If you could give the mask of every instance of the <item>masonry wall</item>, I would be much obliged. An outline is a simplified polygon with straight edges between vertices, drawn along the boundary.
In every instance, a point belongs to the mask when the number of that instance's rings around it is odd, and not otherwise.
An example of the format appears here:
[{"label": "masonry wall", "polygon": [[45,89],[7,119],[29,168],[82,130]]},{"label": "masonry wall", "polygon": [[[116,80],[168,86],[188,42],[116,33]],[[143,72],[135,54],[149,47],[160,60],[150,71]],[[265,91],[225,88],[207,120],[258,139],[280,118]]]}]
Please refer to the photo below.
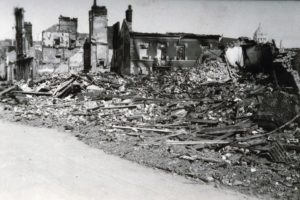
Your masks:
[{"label": "masonry wall", "polygon": [[15,69],[14,76],[16,80],[23,80],[27,81],[29,79],[35,79],[36,71],[36,64],[33,58],[24,58],[26,59],[21,59],[17,60],[15,67]]},{"label": "masonry wall", "polygon": [[[129,73],[136,74],[146,74],[151,73],[155,57],[158,61],[159,65],[175,67],[188,67],[193,66],[198,59],[204,54],[204,50],[210,49],[212,52],[214,49],[218,49],[219,44],[218,40],[214,39],[183,39],[179,40],[176,36],[175,38],[169,37],[141,37],[137,38],[130,38],[130,66],[128,66],[125,62],[123,68],[130,68]],[[182,58],[178,57],[178,47],[184,47],[184,55]],[[144,45],[148,45],[147,50],[140,47]],[[163,45],[164,51],[162,48]]]},{"label": "masonry wall", "polygon": [[93,19],[93,27],[91,36],[93,39],[94,43],[94,47],[92,47],[92,60],[91,64],[92,66],[92,70],[95,69],[101,65],[103,66],[107,66],[108,64],[108,48],[107,29],[107,17],[108,16],[105,15],[101,16],[94,16]]},{"label": "masonry wall", "polygon": [[130,42],[131,44],[129,30],[126,23],[123,23],[120,31],[118,35],[119,36],[114,36],[114,52],[112,58],[113,56],[112,66],[111,70],[121,74],[130,74],[130,65],[131,53],[130,46],[131,48]]},{"label": "masonry wall", "polygon": [[[45,47],[61,47],[68,48],[69,46],[69,38],[70,34],[69,33],[57,32],[43,32],[42,35],[42,45]],[[59,45],[56,44],[56,40],[59,40]]]},{"label": "masonry wall", "polygon": [[72,18],[60,16],[59,19],[59,30],[62,32],[77,33],[78,20],[76,18]]},{"label": "masonry wall", "polygon": [[0,59],[0,80],[3,81],[7,78],[7,68],[6,64],[4,60]]},{"label": "masonry wall", "polygon": [[32,24],[29,22],[24,22],[25,34],[26,39],[28,43],[28,46],[31,47],[33,46],[32,29]]},{"label": "masonry wall", "polygon": [[65,61],[66,61],[73,55],[77,52],[78,52],[80,48],[71,49],[63,48],[57,48],[47,47],[43,47],[43,53],[42,51],[43,57],[43,62],[46,63],[59,63]]},{"label": "masonry wall", "polygon": [[16,54],[18,58],[22,58],[26,52],[25,51],[25,41],[23,32],[24,26],[24,9],[22,8],[15,8],[15,19],[16,23],[15,27],[16,31]]}]

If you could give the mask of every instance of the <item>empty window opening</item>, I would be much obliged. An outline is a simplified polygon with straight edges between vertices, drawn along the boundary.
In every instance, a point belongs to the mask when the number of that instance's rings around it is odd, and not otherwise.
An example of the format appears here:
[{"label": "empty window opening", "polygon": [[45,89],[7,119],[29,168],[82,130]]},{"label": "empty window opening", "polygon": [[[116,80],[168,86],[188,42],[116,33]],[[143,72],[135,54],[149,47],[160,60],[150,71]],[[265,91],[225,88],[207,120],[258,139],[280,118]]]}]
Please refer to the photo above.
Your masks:
[{"label": "empty window opening", "polygon": [[183,45],[181,46],[176,46],[176,60],[185,60],[185,46]]}]

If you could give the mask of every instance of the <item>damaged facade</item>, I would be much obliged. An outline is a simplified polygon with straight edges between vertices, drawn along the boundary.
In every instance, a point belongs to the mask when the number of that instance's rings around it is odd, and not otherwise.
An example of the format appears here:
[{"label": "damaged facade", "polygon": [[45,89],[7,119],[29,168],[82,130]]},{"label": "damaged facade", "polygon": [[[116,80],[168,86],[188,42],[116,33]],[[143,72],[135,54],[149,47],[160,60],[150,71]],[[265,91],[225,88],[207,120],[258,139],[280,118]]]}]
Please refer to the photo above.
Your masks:
[{"label": "damaged facade", "polygon": [[178,33],[155,34],[147,33],[129,32],[129,30],[126,26],[122,26],[121,35],[115,52],[116,54],[112,70],[122,74],[150,74],[153,68],[161,66],[172,67],[186,67],[191,66],[197,61],[201,62],[204,52],[211,51],[220,55],[221,52],[218,48],[221,36],[217,35],[201,35]]},{"label": "damaged facade", "polygon": [[84,46],[84,71],[100,71],[106,68],[119,73],[130,74],[148,74],[152,71],[153,67],[164,66],[168,67],[175,66],[183,67],[190,66],[194,63],[200,61],[206,56],[219,56],[221,53],[220,47],[221,35],[200,35],[188,33],[148,33],[134,32],[132,28],[132,21],[133,11],[130,4],[125,13],[125,18],[120,28],[119,21],[112,26],[108,26],[107,11],[106,6],[98,6],[95,0],[89,12],[89,17],[90,35],[89,39]]},{"label": "damaged facade", "polygon": [[58,63],[62,61],[67,61],[72,55],[76,53],[82,42],[78,41],[78,34],[77,30],[78,24],[78,19],[74,18],[66,17],[61,15],[59,18],[59,23],[54,25],[50,27],[46,30],[42,32],[42,45],[43,63]]},{"label": "damaged facade", "polygon": [[126,17],[123,22],[120,30],[113,30],[118,33],[114,35],[114,41],[113,45],[114,53],[112,63],[112,71],[113,71],[123,74],[149,74],[156,67],[162,66],[169,67],[183,67],[192,66],[195,62],[202,61],[203,56],[208,55],[221,55],[220,45],[221,35],[200,35],[188,33],[167,33],[163,34],[159,33],[141,33],[132,31],[132,7],[129,5],[126,11]]},{"label": "damaged facade", "polygon": [[[32,35],[32,24],[29,22],[24,22],[24,8],[15,8],[14,12],[16,25],[15,27],[16,31],[16,60],[10,60],[7,62],[8,66],[7,71],[7,77],[8,81],[24,79],[22,80],[34,79],[36,72],[36,66],[34,60],[34,49],[32,48],[33,44]],[[9,57],[14,57],[13,55]]]},{"label": "damaged facade", "polygon": [[13,51],[15,50],[15,44],[14,40],[10,39],[0,40],[0,80],[6,80],[7,78],[7,65],[6,63],[8,54]]},{"label": "damaged facade", "polygon": [[98,71],[106,68],[110,66],[110,62],[112,55],[112,27],[108,26],[107,10],[105,6],[98,6],[96,0],[94,0],[94,3],[89,12],[89,39],[85,45],[86,51],[90,51],[90,53],[86,53],[85,60],[86,58],[85,65],[85,70]]}]

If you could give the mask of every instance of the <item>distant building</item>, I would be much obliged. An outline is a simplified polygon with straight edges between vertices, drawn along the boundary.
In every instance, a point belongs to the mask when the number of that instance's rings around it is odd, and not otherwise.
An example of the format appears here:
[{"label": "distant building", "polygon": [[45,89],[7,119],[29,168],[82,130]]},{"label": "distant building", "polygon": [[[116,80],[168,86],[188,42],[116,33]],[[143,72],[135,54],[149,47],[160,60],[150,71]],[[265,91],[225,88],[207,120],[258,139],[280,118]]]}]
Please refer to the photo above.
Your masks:
[{"label": "distant building", "polygon": [[76,18],[72,18],[60,15],[59,18],[59,22],[58,27],[59,31],[63,32],[70,33],[70,35],[74,36],[74,38],[71,38],[76,40],[77,34],[78,23],[78,19]]},{"label": "distant building", "polygon": [[186,67],[194,65],[197,61],[202,59],[204,52],[209,52],[212,54],[220,54],[219,46],[222,37],[219,35],[203,35],[187,33],[148,33],[132,32],[132,8],[130,5],[126,12],[126,16],[119,31],[118,26],[114,26],[113,45],[114,52],[111,70],[122,74],[147,74],[151,72],[153,67],[162,65],[163,66],[175,66]]},{"label": "distant building", "polygon": [[222,42],[222,36],[218,35],[204,35],[189,33],[143,33],[133,31],[133,11],[130,4],[125,13],[125,18],[120,26],[119,21],[112,26],[108,26],[107,11],[106,6],[98,6],[95,0],[89,12],[89,40],[86,40],[83,47],[84,71],[90,71],[95,72],[103,70],[109,70],[122,74],[147,74],[151,72],[153,68],[162,66],[173,67],[179,66],[182,67],[189,67],[203,60],[207,57],[216,58],[220,56],[222,52],[222,47],[227,46],[233,43],[239,42],[238,39],[228,38]]},{"label": "distant building", "polygon": [[268,37],[267,35],[263,30],[261,26],[261,24],[259,24],[259,26],[256,30],[253,37],[253,40],[257,42],[258,43],[267,43],[268,41]]},{"label": "distant building", "polygon": [[[78,26],[78,18],[72,18],[60,15],[59,18],[59,23],[52,26],[42,32],[42,55],[44,63],[58,63],[63,61],[67,61],[69,57],[76,53],[83,44],[85,38],[82,38],[83,34],[79,34],[77,30]],[[83,41],[77,41],[82,39]]]}]

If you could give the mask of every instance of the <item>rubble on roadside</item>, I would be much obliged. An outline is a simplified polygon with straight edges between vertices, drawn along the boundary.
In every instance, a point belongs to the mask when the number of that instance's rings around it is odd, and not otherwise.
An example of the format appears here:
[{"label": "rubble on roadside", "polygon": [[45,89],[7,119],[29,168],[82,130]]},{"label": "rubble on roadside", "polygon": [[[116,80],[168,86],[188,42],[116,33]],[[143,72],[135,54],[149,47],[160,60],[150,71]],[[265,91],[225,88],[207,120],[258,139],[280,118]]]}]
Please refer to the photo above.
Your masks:
[{"label": "rubble on roadside", "polygon": [[[255,75],[232,68],[220,61],[212,60],[188,69],[177,69],[158,73],[154,73],[149,76],[128,76],[122,77],[114,73],[94,74],[79,74],[45,75],[31,84],[19,82],[0,93],[0,98],[3,109],[13,113],[15,121],[34,122],[44,126],[53,127],[63,127],[66,132],[77,132],[77,137],[102,148],[107,147],[111,152],[147,165],[171,171],[207,182],[214,182],[238,188],[245,191],[250,189],[259,194],[270,194],[282,199],[299,189],[300,143],[299,115],[295,114],[283,123],[278,121],[274,115],[268,115],[266,110],[262,108],[266,96],[272,97],[278,92],[268,75],[260,74]],[[261,123],[264,119],[269,125]],[[116,144],[108,148],[111,143]]]}]

